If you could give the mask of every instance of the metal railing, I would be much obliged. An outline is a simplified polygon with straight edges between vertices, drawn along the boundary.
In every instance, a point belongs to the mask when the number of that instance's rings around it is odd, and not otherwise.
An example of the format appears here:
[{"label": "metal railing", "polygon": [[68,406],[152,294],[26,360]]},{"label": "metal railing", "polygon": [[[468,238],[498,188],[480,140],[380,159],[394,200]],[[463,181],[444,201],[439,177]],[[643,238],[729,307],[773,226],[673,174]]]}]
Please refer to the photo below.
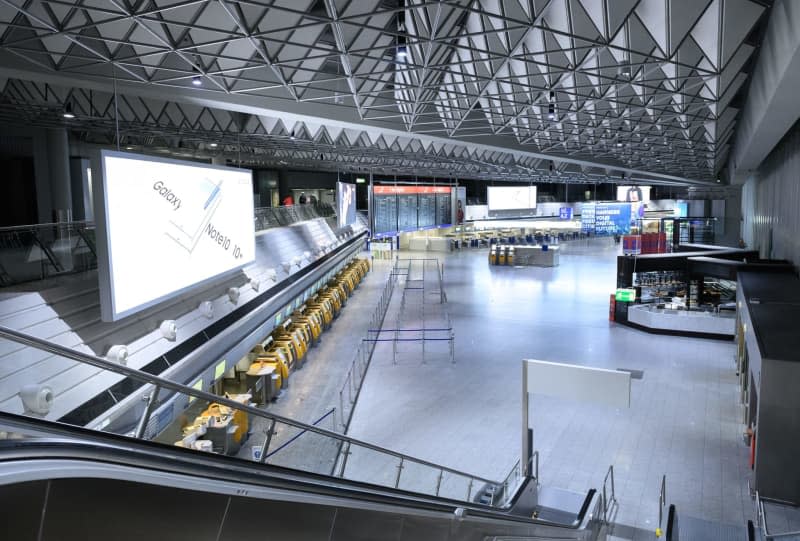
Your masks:
[{"label": "metal railing", "polygon": [[[0,288],[44,279],[62,275],[97,269],[97,253],[94,223],[85,221],[66,222],[26,225],[0,228]],[[300,221],[334,216],[335,212],[332,206],[322,203],[311,205],[299,205],[280,207],[264,207],[255,209],[254,218],[256,231],[289,225]]]},{"label": "metal railing", "polygon": [[318,218],[326,218],[336,215],[332,206],[319,202],[315,204],[298,205],[274,207],[260,207],[255,209],[254,215],[256,230],[259,231],[277,227],[286,226],[298,222]]},{"label": "metal railing", "polygon": [[658,522],[658,531],[660,532],[663,527],[663,512],[666,505],[666,475],[662,475],[662,477],[659,492],[659,499]]},{"label": "metal railing", "polygon": [[342,430],[346,431],[349,425],[359,393],[376,345],[375,341],[371,340],[371,329],[381,328],[395,287],[396,276],[393,270],[388,277],[378,302],[371,316],[366,337],[360,341],[355,355],[339,393],[339,398]]},{"label": "metal railing", "polygon": [[[501,496],[504,500],[508,501],[516,491],[519,485],[524,478],[524,472],[521,460],[517,460],[504,480],[501,484],[502,490]],[[528,459],[527,463],[529,467],[528,471],[533,473],[532,477],[538,486],[540,482],[539,473],[539,452],[535,451]],[[493,493],[493,499],[497,492]]]},{"label": "metal railing", "polygon": [[[229,398],[223,397],[106,360],[100,357],[89,355],[4,327],[0,327],[0,338],[59,357],[144,382],[152,387],[148,390],[148,400],[136,428],[123,434],[132,437],[143,432],[159,405],[183,397],[205,404],[215,404],[229,408],[232,416],[237,412],[244,414],[246,419],[260,418],[267,422],[268,427],[264,432],[265,439],[261,449],[259,462],[327,475],[331,473],[329,462],[318,460],[315,466],[307,466],[310,452],[283,453],[280,461],[270,455],[270,448],[290,440],[297,434],[303,435],[304,448],[315,453],[330,452],[330,459],[335,461],[344,456],[340,470],[340,477],[384,487],[397,487],[410,492],[425,495],[435,495],[453,500],[469,502],[468,495],[474,483],[498,485],[497,482],[409,456],[319,427],[302,423],[257,408]],[[396,475],[386,474],[397,469]],[[206,430],[217,428],[207,425]],[[502,501],[494,507],[502,507]]]},{"label": "metal railing", "polygon": [[[800,538],[800,530],[775,533],[769,531],[767,520],[765,504],[765,500],[762,498],[757,490],[755,493],[755,500],[757,508],[756,519],[761,532],[763,541],[772,541],[777,539]],[[793,504],[787,502],[768,500],[770,504],[796,508]]]},{"label": "metal railing", "polygon": [[6,286],[49,278],[61,275],[86,271],[97,267],[97,258],[94,223],[90,222],[65,222],[59,223],[37,224],[0,228],[0,286]]},{"label": "metal railing", "polygon": [[618,504],[615,494],[615,485],[613,465],[610,465],[603,482],[602,491],[602,504],[603,520],[605,524],[610,524],[614,509]]}]

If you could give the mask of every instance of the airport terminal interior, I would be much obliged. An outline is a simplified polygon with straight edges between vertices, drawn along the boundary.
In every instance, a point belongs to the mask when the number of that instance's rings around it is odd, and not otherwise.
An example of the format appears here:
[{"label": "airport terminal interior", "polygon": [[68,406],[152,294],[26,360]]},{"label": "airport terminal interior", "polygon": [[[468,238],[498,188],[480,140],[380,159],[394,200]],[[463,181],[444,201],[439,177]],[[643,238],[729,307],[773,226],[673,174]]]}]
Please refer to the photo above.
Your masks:
[{"label": "airport terminal interior", "polygon": [[0,500],[3,540],[196,540],[445,541],[648,540],[751,541],[800,540],[800,177],[800,1],[778,0],[0,0]]}]

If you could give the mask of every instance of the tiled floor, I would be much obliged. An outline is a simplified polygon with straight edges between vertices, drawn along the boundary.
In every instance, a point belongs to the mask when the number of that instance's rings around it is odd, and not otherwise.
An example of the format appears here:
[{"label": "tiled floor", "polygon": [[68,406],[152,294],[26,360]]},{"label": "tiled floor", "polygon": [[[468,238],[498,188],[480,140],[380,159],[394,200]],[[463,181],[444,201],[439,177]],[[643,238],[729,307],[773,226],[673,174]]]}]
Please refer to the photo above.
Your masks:
[{"label": "tiled floor", "polygon": [[658,519],[658,493],[661,476],[666,474],[667,500],[687,515],[742,527],[754,512],[748,493],[748,448],[743,445],[733,360],[734,346],[729,342],[652,335],[607,322],[609,294],[614,291],[617,247],[607,238],[562,245],[561,266],[553,268],[488,267],[486,249],[442,255],[449,311],[456,334],[456,362],[423,362],[409,353],[401,363],[394,364],[389,353],[374,357],[349,431],[352,436],[414,456],[493,479],[503,479],[519,457],[521,438],[521,359],[530,358],[609,368],[643,370],[643,379],[632,381],[632,408],[625,410],[533,397],[531,412],[543,483],[576,490],[600,487],[609,465],[614,465],[619,512],[616,521],[640,531],[655,531]]}]

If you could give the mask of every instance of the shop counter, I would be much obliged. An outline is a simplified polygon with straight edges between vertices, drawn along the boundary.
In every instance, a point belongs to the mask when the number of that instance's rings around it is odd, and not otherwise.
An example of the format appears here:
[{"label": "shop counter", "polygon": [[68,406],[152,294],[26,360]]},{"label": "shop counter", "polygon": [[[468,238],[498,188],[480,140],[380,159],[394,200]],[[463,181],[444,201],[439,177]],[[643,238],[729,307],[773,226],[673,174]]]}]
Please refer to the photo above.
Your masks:
[{"label": "shop counter", "polygon": [[733,336],[735,332],[736,312],[704,312],[658,308],[653,304],[631,304],[628,309],[628,322],[657,331]]},{"label": "shop counter", "polygon": [[559,246],[549,246],[545,249],[540,245],[534,246],[516,245],[514,253],[514,265],[520,265],[543,266],[550,267],[559,265]]}]

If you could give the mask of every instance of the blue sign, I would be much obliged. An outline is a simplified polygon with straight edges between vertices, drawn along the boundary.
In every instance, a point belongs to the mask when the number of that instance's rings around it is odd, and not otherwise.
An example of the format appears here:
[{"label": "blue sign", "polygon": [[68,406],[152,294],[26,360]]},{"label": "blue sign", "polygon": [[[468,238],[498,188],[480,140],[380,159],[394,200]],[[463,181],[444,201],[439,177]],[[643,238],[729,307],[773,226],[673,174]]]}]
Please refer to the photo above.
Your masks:
[{"label": "blue sign", "polygon": [[571,220],[573,217],[573,208],[571,207],[561,207],[559,210],[559,218],[563,220]]},{"label": "blue sign", "polygon": [[581,213],[581,228],[583,232],[592,233],[598,235],[620,235],[629,233],[631,224],[631,203],[586,203],[582,205]]}]

